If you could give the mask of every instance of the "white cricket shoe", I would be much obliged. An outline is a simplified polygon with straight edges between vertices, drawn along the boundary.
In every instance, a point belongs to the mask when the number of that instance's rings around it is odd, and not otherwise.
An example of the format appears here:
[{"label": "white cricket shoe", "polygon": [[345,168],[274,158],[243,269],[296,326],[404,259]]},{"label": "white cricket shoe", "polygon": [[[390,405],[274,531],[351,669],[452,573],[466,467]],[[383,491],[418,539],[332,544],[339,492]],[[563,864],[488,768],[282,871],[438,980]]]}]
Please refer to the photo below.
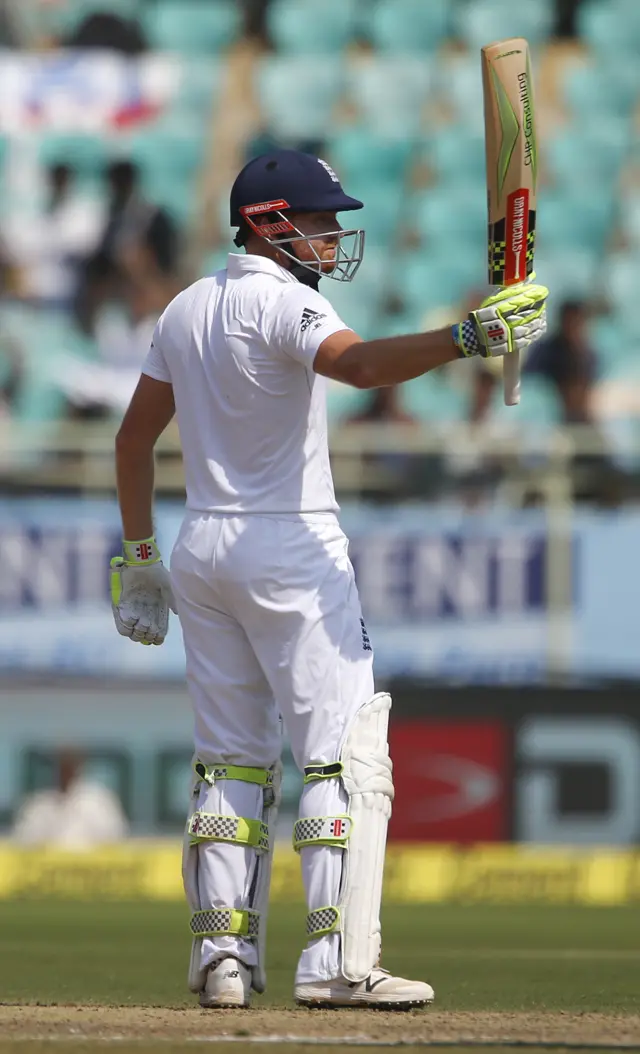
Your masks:
[{"label": "white cricket shoe", "polygon": [[366,1007],[388,1009],[409,1009],[423,1006],[434,1001],[434,990],[428,983],[391,976],[389,972],[377,966],[363,982],[349,982],[343,976],[327,981],[309,982],[296,985],[294,994],[296,1002],[300,1005],[312,1007]]},{"label": "white cricket shoe", "polygon": [[226,957],[213,964],[209,969],[205,986],[199,997],[200,1005],[205,1008],[218,1008],[249,1007],[250,1000],[252,972],[245,964],[232,957]]}]

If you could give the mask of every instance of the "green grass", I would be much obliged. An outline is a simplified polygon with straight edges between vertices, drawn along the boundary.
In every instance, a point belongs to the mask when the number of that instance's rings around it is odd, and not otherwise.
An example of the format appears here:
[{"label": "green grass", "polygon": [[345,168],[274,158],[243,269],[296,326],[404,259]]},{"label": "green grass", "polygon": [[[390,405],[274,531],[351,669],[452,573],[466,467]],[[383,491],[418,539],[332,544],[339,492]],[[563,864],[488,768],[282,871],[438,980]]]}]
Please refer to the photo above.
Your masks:
[{"label": "green grass", "polygon": [[[437,905],[387,908],[384,914],[383,964],[393,971],[428,980],[435,986],[438,1010],[549,1010],[615,1012],[640,1012],[640,908],[519,907]],[[0,1000],[5,1003],[89,1003],[93,1004],[191,1006],[194,1001],[184,986],[189,943],[186,908],[174,903],[78,903],[26,901],[0,902]],[[271,909],[269,944],[269,992],[256,1002],[268,1005],[290,1005],[295,964],[302,943],[304,907],[278,904]]]}]

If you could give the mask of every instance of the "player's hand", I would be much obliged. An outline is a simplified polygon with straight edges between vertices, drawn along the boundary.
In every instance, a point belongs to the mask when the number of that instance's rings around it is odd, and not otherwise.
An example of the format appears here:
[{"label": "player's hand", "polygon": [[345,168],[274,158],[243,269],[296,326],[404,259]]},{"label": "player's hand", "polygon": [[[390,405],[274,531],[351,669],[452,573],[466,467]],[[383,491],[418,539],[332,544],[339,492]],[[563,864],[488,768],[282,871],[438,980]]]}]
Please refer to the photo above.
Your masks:
[{"label": "player's hand", "polygon": [[111,591],[112,609],[116,628],[120,634],[145,645],[162,645],[168,630],[169,610],[176,611],[169,573],[163,565],[155,540],[151,538],[141,542],[123,542],[123,557],[113,557],[111,564]]},{"label": "player's hand", "polygon": [[502,288],[484,300],[478,309],[471,311],[466,322],[454,326],[454,340],[464,356],[480,355],[485,358],[504,356],[514,351],[523,351],[546,332],[546,302],[549,292],[548,288],[535,283],[535,274],[526,282]]}]

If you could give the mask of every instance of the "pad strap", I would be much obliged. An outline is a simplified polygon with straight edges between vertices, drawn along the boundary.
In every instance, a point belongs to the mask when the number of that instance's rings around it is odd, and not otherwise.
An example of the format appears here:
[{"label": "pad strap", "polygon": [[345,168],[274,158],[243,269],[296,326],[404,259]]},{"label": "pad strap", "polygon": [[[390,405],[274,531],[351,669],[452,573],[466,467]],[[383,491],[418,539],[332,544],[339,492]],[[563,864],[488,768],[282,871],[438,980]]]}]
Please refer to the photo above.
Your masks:
[{"label": "pad strap", "polygon": [[194,845],[204,841],[225,842],[254,847],[258,852],[268,852],[270,847],[268,826],[261,820],[195,811],[190,818],[188,824],[188,833],[191,837],[190,844]]},{"label": "pad strap", "polygon": [[255,911],[229,908],[212,908],[194,912],[190,921],[190,929],[193,936],[199,938],[212,937],[226,935],[242,936],[250,940],[257,940],[259,932],[259,913]]},{"label": "pad strap", "polygon": [[273,770],[254,767],[216,764],[208,766],[197,760],[194,765],[194,769],[200,780],[213,786],[217,781],[226,779],[242,781],[266,787],[272,787],[274,777]]},{"label": "pad strap", "polygon": [[326,764],[313,764],[305,766],[303,783],[307,784],[315,781],[324,779],[337,778],[341,776],[343,769],[343,764],[339,761]]},{"label": "pad strap", "polygon": [[322,845],[346,847],[351,832],[352,820],[347,814],[327,817],[312,817],[300,819],[295,823],[293,833],[293,846],[296,852],[307,845]]},{"label": "pad strap", "polygon": [[331,933],[340,931],[340,911],[337,907],[331,906],[327,906],[312,911],[307,914],[306,921],[306,930],[308,939],[312,940]]}]

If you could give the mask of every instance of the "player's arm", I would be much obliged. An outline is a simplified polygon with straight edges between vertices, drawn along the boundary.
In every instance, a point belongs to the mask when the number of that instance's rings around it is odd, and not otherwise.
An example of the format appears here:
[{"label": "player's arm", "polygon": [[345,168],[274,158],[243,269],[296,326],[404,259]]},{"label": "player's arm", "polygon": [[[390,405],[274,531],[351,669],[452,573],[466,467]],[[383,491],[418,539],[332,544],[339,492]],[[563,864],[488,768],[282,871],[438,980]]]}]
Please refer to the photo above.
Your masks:
[{"label": "player's arm", "polygon": [[172,385],[142,374],[116,438],[116,465],[117,489],[125,539],[148,539],[153,535],[152,514],[154,479],[154,447],[159,437],[168,425],[175,413],[175,407]]},{"label": "player's arm", "polygon": [[439,331],[364,341],[351,330],[342,330],[325,339],[318,350],[314,362],[314,372],[361,389],[389,386],[408,381],[460,357],[460,352],[453,339],[451,326]]},{"label": "player's arm", "polygon": [[529,282],[503,289],[489,297],[462,323],[432,332],[364,341],[351,330],[343,329],[328,336],[318,348],[313,365],[315,372],[358,388],[366,389],[393,385],[410,380],[458,358],[479,355],[486,357],[501,356],[527,347],[544,333],[546,327],[545,304],[548,293],[547,288]]}]

